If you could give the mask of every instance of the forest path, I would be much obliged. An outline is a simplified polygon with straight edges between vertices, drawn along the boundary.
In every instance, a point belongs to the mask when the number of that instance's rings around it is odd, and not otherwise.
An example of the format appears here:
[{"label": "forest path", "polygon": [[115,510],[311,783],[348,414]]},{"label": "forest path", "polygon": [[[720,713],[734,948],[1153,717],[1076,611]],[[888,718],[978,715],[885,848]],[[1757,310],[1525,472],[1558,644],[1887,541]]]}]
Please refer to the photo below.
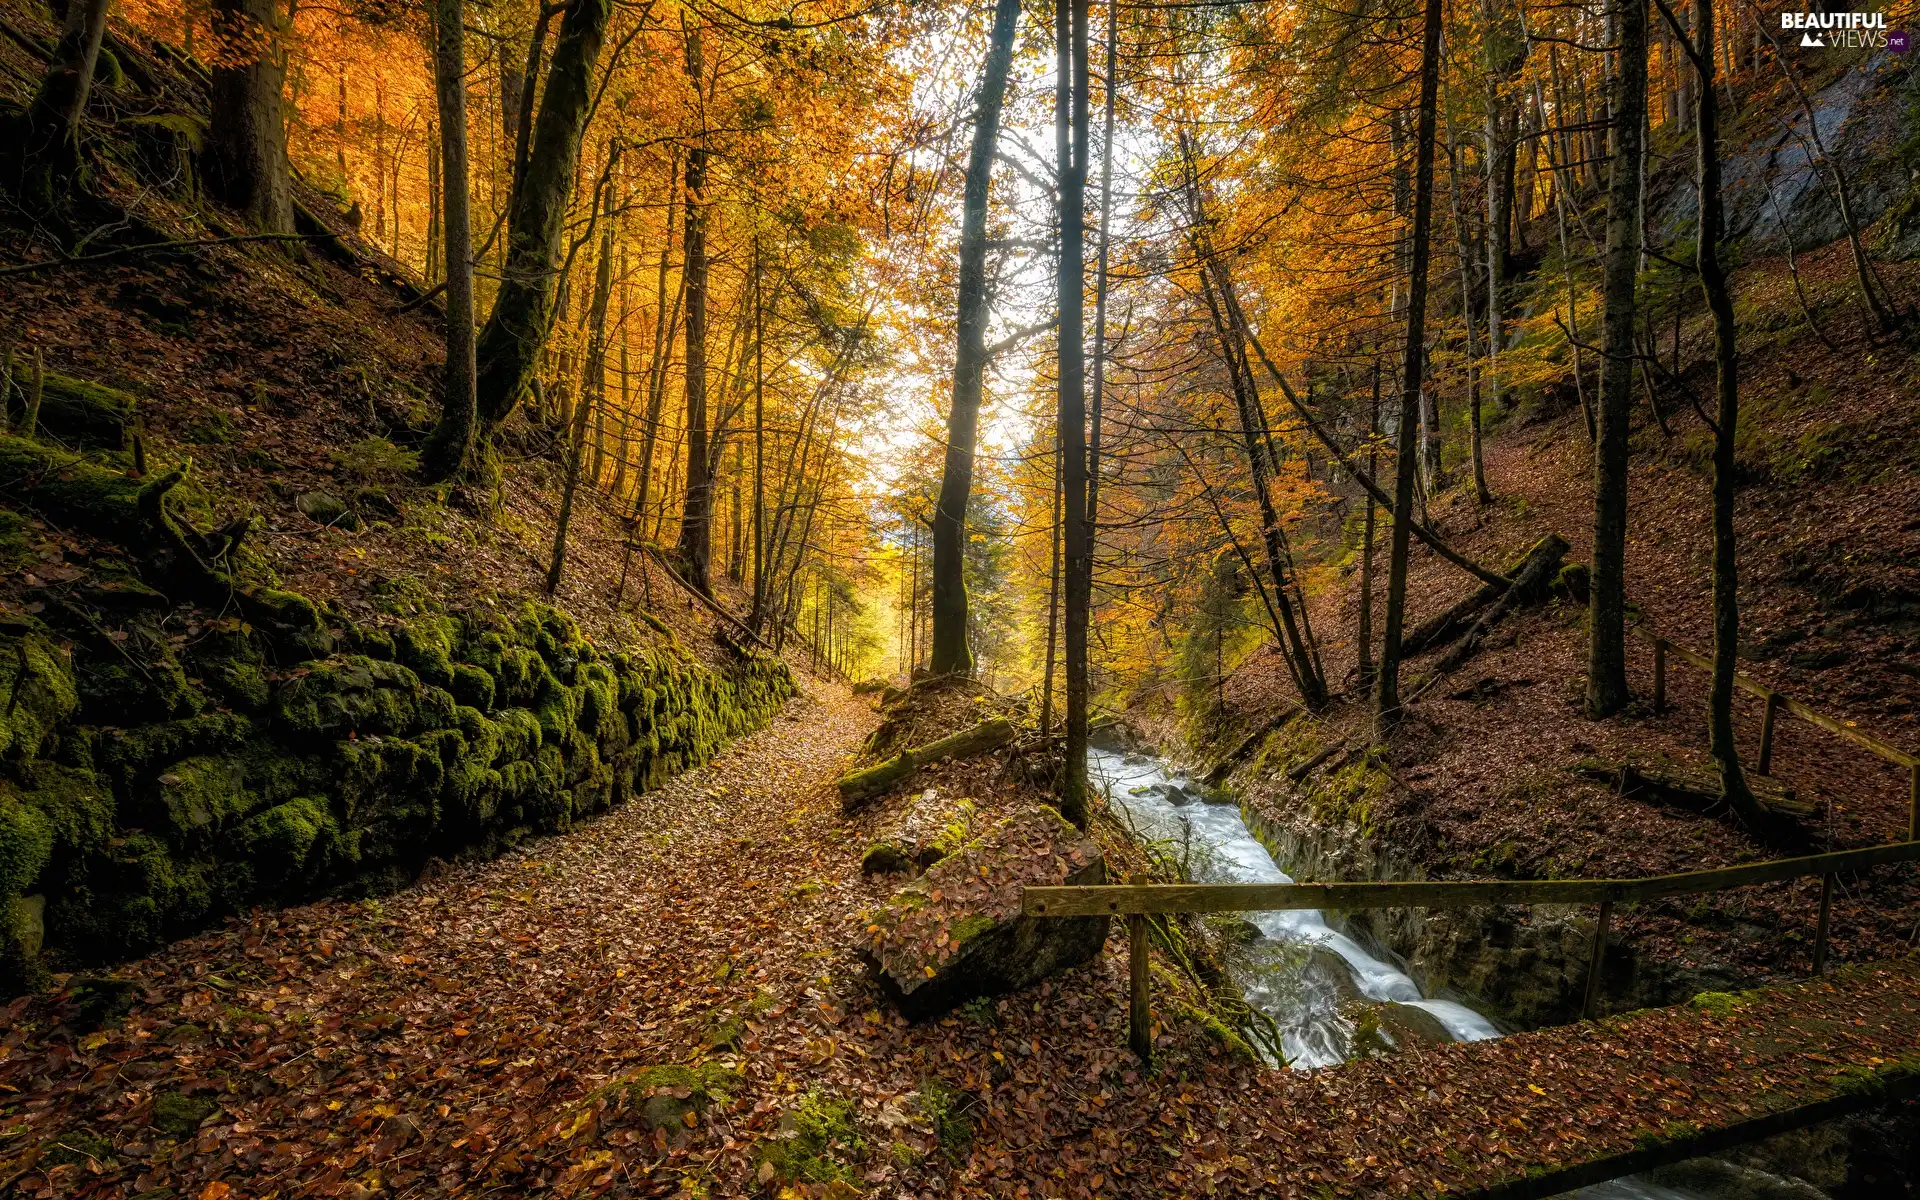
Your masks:
[{"label": "forest path", "polygon": [[[626,1070],[686,1061],[713,1022],[763,991],[786,1000],[806,988],[851,937],[819,933],[822,843],[840,840],[834,781],[877,718],[836,685],[811,686],[765,729],[741,739],[715,761],[562,836],[535,841],[494,862],[460,867],[380,901],[332,901],[266,914],[188,939],[115,972],[136,984],[135,1007],[119,1025],[78,1037],[55,1023],[72,1009],[36,1010],[25,1000],[7,1014],[21,1020],[0,1055],[0,1123],[12,1137],[0,1142],[0,1191],[15,1177],[35,1195],[119,1195],[169,1187],[182,1196],[445,1194],[487,1185],[612,1184],[624,1172],[604,1146],[638,1142],[641,1157],[662,1158],[632,1115],[585,1158],[577,1102]],[[69,1150],[23,1163],[17,1151],[49,1139]],[[177,1145],[156,1126],[171,1124],[183,1136]]]}]

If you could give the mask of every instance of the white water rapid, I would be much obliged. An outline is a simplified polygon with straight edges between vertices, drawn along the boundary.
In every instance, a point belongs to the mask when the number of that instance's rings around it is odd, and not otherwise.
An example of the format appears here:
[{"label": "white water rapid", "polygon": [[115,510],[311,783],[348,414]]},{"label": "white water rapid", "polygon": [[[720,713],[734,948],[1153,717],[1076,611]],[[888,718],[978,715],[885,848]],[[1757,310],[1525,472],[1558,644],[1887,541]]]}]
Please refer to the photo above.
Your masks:
[{"label": "white water rapid", "polygon": [[[1424,1012],[1454,1041],[1478,1041],[1502,1036],[1490,1021],[1462,1003],[1425,997],[1403,968],[1383,960],[1328,924],[1318,910],[1244,913],[1250,927],[1232,968],[1250,1003],[1271,1017],[1279,1028],[1283,1052],[1292,1068],[1307,1069],[1336,1064],[1351,1058],[1356,1027],[1350,1000],[1395,1005]],[[1194,883],[1293,883],[1246,826],[1237,805],[1209,797],[1206,789],[1152,756],[1092,747],[1088,772],[1139,837],[1160,843]],[[1703,1196],[1628,1177],[1568,1193],[1578,1200],[1708,1200]],[[1382,1021],[1386,1035],[1422,1024],[1417,1017],[1409,1023]]]}]

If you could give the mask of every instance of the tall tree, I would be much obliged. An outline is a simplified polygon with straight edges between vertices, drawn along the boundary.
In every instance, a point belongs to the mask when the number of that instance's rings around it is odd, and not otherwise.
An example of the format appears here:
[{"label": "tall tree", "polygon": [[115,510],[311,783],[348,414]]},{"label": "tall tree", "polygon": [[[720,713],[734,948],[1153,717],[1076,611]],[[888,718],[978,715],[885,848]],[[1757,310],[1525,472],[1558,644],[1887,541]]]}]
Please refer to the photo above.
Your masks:
[{"label": "tall tree", "polygon": [[20,173],[20,193],[31,208],[47,212],[58,206],[60,183],[78,168],[81,126],[105,28],[108,0],[68,0],[61,40],[25,116],[16,162]]},{"label": "tall tree", "polygon": [[244,214],[256,230],[263,233],[293,233],[293,209],[283,110],[283,94],[286,74],[285,7],[277,0],[213,0],[210,23],[220,52],[211,73],[207,182],[212,195]]},{"label": "tall tree", "polygon": [[708,447],[706,328],[708,280],[707,217],[709,150],[705,142],[704,65],[701,28],[697,17],[685,17],[685,68],[701,117],[702,130],[687,156],[683,253],[686,306],[685,379],[686,474],[684,503],[677,553],[688,582],[702,593],[710,591],[712,476]]},{"label": "tall tree", "polygon": [[1428,289],[1441,25],[1441,0],[1426,0],[1416,140],[1416,165],[1401,399],[1397,433],[1396,471],[1385,618],[1376,681],[1376,718],[1382,734],[1399,721],[1402,706],[1398,683],[1405,615],[1409,549],[1413,509],[1420,394],[1425,372],[1425,311]]},{"label": "tall tree", "polygon": [[1063,459],[1063,561],[1065,682],[1065,761],[1060,810],[1069,821],[1084,829],[1091,818],[1086,756],[1090,697],[1088,633],[1091,613],[1092,542],[1087,507],[1086,387],[1084,353],[1084,200],[1088,147],[1088,0],[1060,2],[1056,19],[1057,71],[1055,112],[1059,223],[1057,416]]},{"label": "tall tree", "polygon": [[1594,718],[1612,715],[1630,703],[1625,644],[1625,558],[1628,499],[1629,420],[1635,368],[1635,286],[1641,247],[1640,205],[1644,118],[1647,93],[1647,26],[1643,0],[1614,0],[1610,11],[1616,49],[1609,81],[1610,141],[1606,242],[1603,266],[1603,353],[1594,460],[1594,520],[1587,710]]},{"label": "tall tree", "polygon": [[1742,768],[1732,719],[1740,624],[1735,513],[1739,408],[1737,329],[1731,293],[1719,252],[1725,229],[1718,142],[1718,98],[1713,83],[1715,26],[1713,0],[1693,0],[1693,37],[1683,29],[1665,0],[1658,1],[1671,31],[1690,61],[1696,78],[1691,92],[1696,130],[1696,184],[1698,196],[1696,271],[1713,321],[1716,387],[1713,499],[1713,661],[1709,697],[1710,748],[1721,773],[1722,796],[1735,810],[1752,816],[1756,806]]},{"label": "tall tree", "polygon": [[476,348],[476,405],[479,421],[478,439],[486,437],[508,417],[528,386],[553,319],[554,295],[567,208],[573,190],[582,134],[586,125],[594,75],[611,12],[611,0],[567,0],[535,127],[525,170],[510,199],[506,258],[495,301]]},{"label": "tall tree", "polygon": [[467,135],[468,131],[462,0],[437,0],[435,73],[439,116],[446,312],[444,390],[441,414],[422,456],[423,473],[430,480],[445,480],[466,468],[471,453],[476,415],[474,302]]},{"label": "tall tree", "polygon": [[956,336],[957,342],[942,485],[931,522],[933,543],[931,668],[936,674],[970,672],[974,664],[968,640],[968,600],[964,578],[967,508],[972,489],[979,413],[987,355],[985,333],[990,311],[986,285],[987,217],[992,170],[1019,9],[1019,0],[996,0],[988,50],[976,99],[969,162],[964,186],[959,252]]},{"label": "tall tree", "polygon": [[587,449],[589,414],[600,415],[606,408],[606,320],[612,291],[614,222],[614,180],[621,147],[616,141],[611,149],[605,175],[604,208],[598,219],[603,222],[593,291],[587,320],[589,341],[577,406],[574,410],[565,478],[556,526],[555,541],[545,586],[548,596],[556,593],[562,580],[571,515]]}]

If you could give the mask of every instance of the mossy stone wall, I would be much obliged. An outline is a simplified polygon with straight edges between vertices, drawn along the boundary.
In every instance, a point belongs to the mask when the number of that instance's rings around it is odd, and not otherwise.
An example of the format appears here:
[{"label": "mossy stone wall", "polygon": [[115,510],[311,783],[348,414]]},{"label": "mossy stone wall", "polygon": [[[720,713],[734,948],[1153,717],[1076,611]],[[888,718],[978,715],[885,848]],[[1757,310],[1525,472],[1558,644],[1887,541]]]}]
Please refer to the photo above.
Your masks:
[{"label": "mossy stone wall", "polygon": [[30,987],[48,966],[78,967],[137,955],[231,913],[331,894],[367,894],[406,884],[429,858],[491,857],[531,835],[557,832],[711,758],[731,739],[764,723],[793,691],[791,676],[775,657],[751,654],[711,668],[678,645],[615,653],[592,644],[567,614],[545,604],[418,615],[391,629],[364,627],[289,593],[258,592],[255,598],[278,618],[259,629],[229,618],[182,639],[160,624],[166,610],[111,614],[71,602],[0,629],[0,995]]}]

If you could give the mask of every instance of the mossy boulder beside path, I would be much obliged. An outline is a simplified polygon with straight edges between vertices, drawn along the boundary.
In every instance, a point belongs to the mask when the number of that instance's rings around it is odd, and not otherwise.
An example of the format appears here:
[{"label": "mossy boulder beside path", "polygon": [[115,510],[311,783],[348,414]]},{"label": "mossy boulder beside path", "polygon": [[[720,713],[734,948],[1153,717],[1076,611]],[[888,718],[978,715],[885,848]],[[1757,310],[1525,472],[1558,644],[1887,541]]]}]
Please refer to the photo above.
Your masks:
[{"label": "mossy boulder beside path", "polygon": [[[429,860],[492,856],[532,835],[557,832],[714,757],[730,739],[764,724],[794,691],[786,666],[771,655],[730,651],[714,666],[675,641],[636,650],[597,646],[564,611],[539,602],[388,614],[380,626],[264,585],[247,588],[229,614],[214,616],[177,591],[180,574],[150,569],[137,542],[122,538],[130,564],[122,588],[46,587],[28,612],[0,616],[0,996],[35,986],[49,967],[78,968],[139,954],[228,914],[330,894],[370,894],[410,882]],[[0,457],[20,460],[32,509],[106,536],[135,528],[137,481],[78,457],[53,455],[25,439],[0,437]]]},{"label": "mossy boulder beside path", "polygon": [[931,1020],[972,999],[1011,992],[1097,958],[1106,939],[1110,918],[1036,918],[1021,916],[1022,891],[1029,886],[1101,884],[1107,880],[1102,851],[1050,808],[1037,805],[997,821],[900,890],[867,919],[867,957],[881,988],[911,1021]]}]

